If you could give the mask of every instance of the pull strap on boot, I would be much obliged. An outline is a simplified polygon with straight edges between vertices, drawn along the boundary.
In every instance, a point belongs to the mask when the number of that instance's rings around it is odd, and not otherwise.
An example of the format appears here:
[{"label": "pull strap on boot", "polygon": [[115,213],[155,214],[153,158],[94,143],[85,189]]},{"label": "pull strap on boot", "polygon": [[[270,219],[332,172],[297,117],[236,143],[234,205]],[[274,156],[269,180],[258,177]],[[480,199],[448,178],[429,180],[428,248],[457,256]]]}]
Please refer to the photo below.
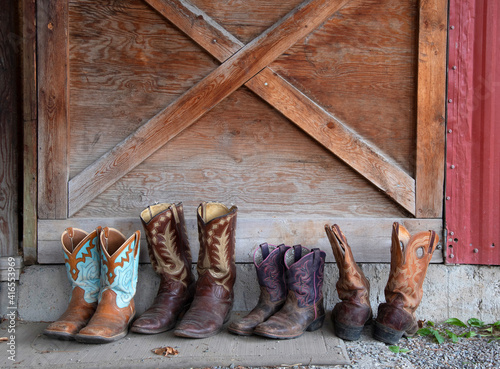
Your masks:
[{"label": "pull strap on boot", "polygon": [[287,250],[285,254],[286,278],[288,289],[288,293],[286,301],[283,307],[266,321],[256,326],[254,330],[255,334],[271,338],[280,339],[289,339],[299,337],[306,331],[313,331],[321,328],[325,317],[322,288],[323,284],[324,266],[326,253],[316,248],[310,251],[307,248],[297,245]]},{"label": "pull strap on boot", "polygon": [[65,340],[73,340],[75,336],[88,322],[96,310],[99,290],[100,286],[100,264],[99,237],[101,230],[101,226],[89,234],[82,230],[69,227],[63,233],[61,237],[61,241],[68,278],[72,287],[72,293],[68,308],[66,310],[58,320],[52,323],[44,330],[44,334],[50,337]]},{"label": "pull strap on boot", "polygon": [[236,277],[235,254],[235,235],[237,211],[237,207],[233,206],[229,209],[221,203],[205,202],[198,207],[197,214],[200,249],[197,265],[198,277],[195,295],[193,302],[174,332],[177,336],[193,338],[205,338],[216,334],[221,331],[224,323],[229,319],[234,299],[233,289]]},{"label": "pull strap on boot", "polygon": [[260,287],[260,295],[258,303],[250,313],[238,322],[233,322],[227,329],[232,333],[242,335],[252,335],[255,327],[266,320],[282,308],[286,299],[288,290],[285,279],[284,253],[291,247],[283,245],[276,246],[263,243],[257,249],[254,253],[254,262]]},{"label": "pull strap on boot", "polygon": [[370,286],[369,282],[355,261],[350,247],[345,236],[338,225],[336,223],[332,226],[325,225],[325,230],[332,248],[339,272],[339,279],[336,285],[338,294],[341,301],[336,304],[332,312],[332,319],[334,326],[335,334],[339,337],[346,340],[355,340],[359,339],[364,326],[372,318],[372,311],[369,300]]},{"label": "pull strap on boot", "polygon": [[177,204],[159,204],[150,206],[143,211],[140,216],[145,232],[151,264],[156,273],[160,275],[160,283],[157,295],[151,307],[134,322],[131,328],[132,332],[147,334],[154,334],[174,329],[180,314],[187,310],[194,296],[195,280],[191,270],[191,264],[192,260],[185,223],[182,203]]},{"label": "pull strap on boot", "polygon": [[409,232],[401,225],[396,222],[393,224],[391,253],[391,266],[389,278],[385,290],[386,302],[379,305],[377,318],[374,329],[374,338],[380,341],[391,344],[396,344],[404,334],[408,336],[414,335],[418,329],[417,321],[414,313],[421,301],[423,294],[423,284],[431,258],[439,239],[434,231],[420,232],[410,237]]},{"label": "pull strap on boot", "polygon": [[106,343],[115,341],[127,335],[129,325],[135,315],[134,295],[135,295],[138,274],[140,231],[137,231],[127,239],[123,234],[115,229],[106,227],[101,233],[100,239],[101,243],[101,286],[98,305],[95,313],[86,327],[81,330],[75,337],[77,341],[87,343]]}]

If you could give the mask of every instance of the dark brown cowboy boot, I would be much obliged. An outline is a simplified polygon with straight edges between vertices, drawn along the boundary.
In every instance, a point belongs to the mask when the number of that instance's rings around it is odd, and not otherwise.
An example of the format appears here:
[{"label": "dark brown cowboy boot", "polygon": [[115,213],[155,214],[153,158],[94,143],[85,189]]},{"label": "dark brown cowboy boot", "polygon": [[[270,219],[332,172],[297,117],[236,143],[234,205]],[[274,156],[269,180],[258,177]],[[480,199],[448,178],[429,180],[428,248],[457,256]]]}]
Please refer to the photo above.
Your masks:
[{"label": "dark brown cowboy boot", "polygon": [[322,291],[324,266],[326,253],[318,249],[309,250],[297,244],[285,252],[286,277],[288,288],[288,294],[284,307],[266,321],[258,325],[254,330],[255,334],[271,338],[280,339],[289,339],[299,337],[306,331],[313,331],[320,328],[324,322],[325,314]]},{"label": "dark brown cowboy boot", "polygon": [[259,324],[265,321],[271,316],[281,309],[285,302],[288,290],[286,285],[285,276],[284,254],[291,247],[283,245],[276,246],[263,243],[257,249],[254,254],[254,264],[256,268],[258,280],[260,287],[260,295],[258,303],[250,313],[238,322],[234,322],[227,328],[231,332],[240,335],[252,335],[255,327]]},{"label": "dark brown cowboy boot", "polygon": [[89,322],[75,337],[77,341],[85,343],[107,343],[115,341],[127,335],[129,326],[135,314],[134,294],[135,296],[138,273],[140,238],[140,231],[137,231],[127,239],[123,234],[115,229],[105,227],[100,235],[101,265],[101,288],[99,294],[97,309]]},{"label": "dark brown cowboy boot", "polygon": [[161,277],[158,293],[151,307],[134,322],[131,328],[132,332],[147,334],[154,334],[170,330],[176,325],[179,315],[188,308],[194,296],[195,280],[191,270],[191,264],[192,260],[186,230],[182,203],[177,204],[159,204],[150,206],[141,213],[140,217],[145,231],[151,263],[154,269]]},{"label": "dark brown cowboy boot", "polygon": [[386,303],[379,304],[377,320],[375,321],[374,338],[380,341],[391,344],[396,344],[404,334],[408,336],[415,334],[418,329],[417,321],[414,313],[421,301],[423,294],[422,287],[430,260],[438,242],[439,238],[434,231],[420,232],[411,237],[407,230],[396,222],[393,225],[391,253],[391,268],[389,278],[385,290]]},{"label": "dark brown cowboy boot", "polygon": [[44,334],[50,337],[65,340],[73,340],[75,336],[88,322],[96,310],[98,297],[100,286],[100,272],[99,237],[101,230],[101,226],[89,234],[82,230],[69,227],[63,233],[61,237],[62,248],[64,255],[67,274],[72,286],[72,296],[68,308],[58,320],[52,323],[44,330]]},{"label": "dark brown cowboy boot", "polygon": [[173,333],[177,336],[195,338],[205,338],[216,334],[221,331],[224,323],[229,319],[234,297],[233,288],[236,276],[235,255],[235,234],[237,211],[237,207],[233,206],[229,209],[221,203],[203,202],[198,208],[197,212],[200,249],[197,265],[198,277],[193,303]]},{"label": "dark brown cowboy boot", "polygon": [[325,224],[325,230],[331,245],[339,271],[339,279],[336,285],[339,297],[342,301],[336,304],[332,312],[332,319],[334,326],[335,334],[339,337],[346,340],[355,340],[359,339],[364,326],[372,318],[372,310],[370,305],[369,296],[370,286],[368,281],[362,271],[354,260],[352,253],[346,238],[338,225],[334,224],[331,228]]}]

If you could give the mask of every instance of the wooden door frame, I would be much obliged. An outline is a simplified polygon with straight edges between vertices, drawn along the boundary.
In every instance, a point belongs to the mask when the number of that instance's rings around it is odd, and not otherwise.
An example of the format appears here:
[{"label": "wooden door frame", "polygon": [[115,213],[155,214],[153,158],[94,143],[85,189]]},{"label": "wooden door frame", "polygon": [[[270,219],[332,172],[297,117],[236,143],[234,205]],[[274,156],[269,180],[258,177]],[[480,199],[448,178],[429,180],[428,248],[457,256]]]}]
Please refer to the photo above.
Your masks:
[{"label": "wooden door frame", "polygon": [[[179,117],[177,108],[205,88],[202,81],[139,129],[139,134],[128,138],[77,176],[69,180],[68,148],[69,124],[69,26],[67,2],[52,2],[39,6],[36,27],[38,54],[38,116],[38,176],[37,180],[38,202],[37,213],[39,219],[67,219],[103,190],[109,186],[210,109],[236,88],[244,84],[272,105],[271,88],[277,89],[290,100],[304,103],[298,111],[291,110],[289,105],[275,100],[276,108],[330,151],[342,159],[418,219],[442,219],[444,173],[447,10],[447,0],[419,1],[419,20],[418,41],[416,174],[414,179],[354,134],[340,122],[267,67],[269,62],[281,54],[263,46],[282,41],[281,50],[285,50],[303,35],[309,33],[313,27],[307,31],[299,30],[295,37],[290,37],[285,23],[308,17],[318,25],[331,16],[333,10],[344,5],[348,0],[336,1],[314,0],[306,2],[249,44],[243,45],[202,12],[184,0],[165,1],[146,0],[151,6],[223,63],[203,81],[208,84],[215,78],[221,76],[237,87],[224,96],[212,101],[210,106],[202,106],[182,125],[175,125],[174,129],[163,129],[165,120]],[[244,59],[241,55],[249,55],[262,49],[267,50],[266,63],[249,65],[253,72],[245,77],[240,74],[236,80],[226,77],[228,71],[237,70]],[[138,161],[132,154],[143,137],[154,143],[150,152],[144,153]],[[339,132],[335,140],[322,140],[321,129],[332,130]],[[345,150],[346,145],[354,143],[358,160],[350,161],[346,154],[353,155],[352,150]],[[357,167],[356,162],[374,161],[377,165]],[[104,182],[95,175],[104,171],[109,173]],[[114,153],[121,153],[119,163],[111,159]],[[322,18],[318,18],[311,10],[319,9]],[[27,5],[25,11],[30,12],[29,1],[22,1]],[[33,246],[25,245],[33,255]],[[279,31],[283,23],[287,32]],[[301,109],[306,111],[307,115],[299,114]],[[156,141],[153,137],[168,137]],[[231,57],[237,50],[239,55]],[[321,126],[314,122],[324,122]]]}]

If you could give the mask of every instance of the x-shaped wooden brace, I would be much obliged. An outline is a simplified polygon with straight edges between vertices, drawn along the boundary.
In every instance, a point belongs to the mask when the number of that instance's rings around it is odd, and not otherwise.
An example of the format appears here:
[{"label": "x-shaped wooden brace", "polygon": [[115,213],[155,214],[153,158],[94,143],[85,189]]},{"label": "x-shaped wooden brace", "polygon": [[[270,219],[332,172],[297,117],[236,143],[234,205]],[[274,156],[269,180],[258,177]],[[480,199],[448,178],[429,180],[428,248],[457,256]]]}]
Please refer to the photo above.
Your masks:
[{"label": "x-shaped wooden brace", "polygon": [[309,0],[298,7],[247,45],[243,44],[200,10],[183,0],[144,0],[207,51],[220,61],[221,65],[110,151],[69,181],[69,216],[73,215],[87,203],[196,121],[242,85],[246,86],[296,124],[331,152],[336,155],[411,213],[415,214],[415,181],[395,163],[381,154],[333,116],[267,66],[299,40],[306,36],[329,18],[351,0]]}]

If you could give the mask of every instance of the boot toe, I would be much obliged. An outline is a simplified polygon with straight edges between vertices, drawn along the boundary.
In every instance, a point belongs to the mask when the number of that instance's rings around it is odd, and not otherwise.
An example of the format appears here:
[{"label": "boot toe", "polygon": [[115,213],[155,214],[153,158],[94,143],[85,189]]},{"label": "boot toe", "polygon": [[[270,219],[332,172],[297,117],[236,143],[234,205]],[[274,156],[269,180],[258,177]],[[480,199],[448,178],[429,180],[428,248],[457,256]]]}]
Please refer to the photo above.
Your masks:
[{"label": "boot toe", "polygon": [[43,332],[46,336],[59,339],[69,340],[73,340],[75,336],[79,331],[82,326],[73,322],[61,322],[56,321],[48,326]]},{"label": "boot toe", "polygon": [[218,333],[222,330],[223,321],[219,321],[209,320],[204,321],[190,320],[185,321],[183,320],[175,330],[174,333],[175,335],[180,337],[195,338],[204,338],[209,337]]},{"label": "boot toe", "polygon": [[171,329],[175,326],[175,321],[166,320],[159,317],[141,317],[135,321],[132,326],[130,330],[135,333],[152,334],[161,333],[167,331]]},{"label": "boot toe", "polygon": [[249,321],[244,318],[242,320],[235,322],[233,322],[229,325],[228,330],[230,332],[239,335],[252,335],[255,327],[259,324],[257,323],[259,322]]}]

